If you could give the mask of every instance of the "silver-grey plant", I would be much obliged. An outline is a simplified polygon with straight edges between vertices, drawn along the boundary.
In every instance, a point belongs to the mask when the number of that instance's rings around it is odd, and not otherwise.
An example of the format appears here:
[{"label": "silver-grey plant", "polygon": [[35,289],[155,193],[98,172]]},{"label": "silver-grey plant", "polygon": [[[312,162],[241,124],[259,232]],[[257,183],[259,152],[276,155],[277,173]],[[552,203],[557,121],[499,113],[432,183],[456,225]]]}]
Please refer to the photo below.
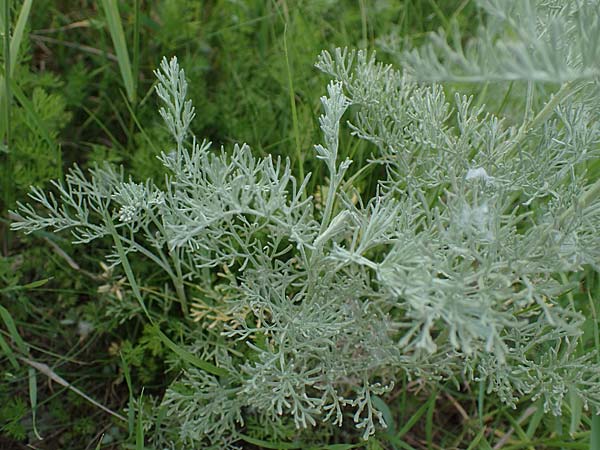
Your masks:
[{"label": "silver-grey plant", "polygon": [[[190,313],[189,286],[198,284],[226,292],[215,307],[221,313],[219,341],[206,334],[203,342],[191,342],[188,351],[211,362],[184,370],[155,407],[154,440],[162,448],[196,448],[201,445],[223,448],[238,440],[238,430],[250,416],[264,423],[292,422],[301,429],[326,421],[340,426],[350,419],[365,439],[386,423],[374,399],[389,392],[400,375],[434,384],[443,379],[475,381],[513,407],[524,396],[541,401],[545,410],[560,415],[566,397],[600,408],[600,370],[593,355],[574,352],[581,337],[584,317],[560,296],[573,287],[562,276],[588,265],[598,269],[600,258],[600,182],[590,180],[585,168],[600,150],[600,96],[596,87],[600,61],[584,44],[600,37],[598,1],[486,1],[482,2],[494,25],[467,51],[450,47],[438,36],[428,51],[406,53],[407,74],[382,63],[364,51],[335,50],[321,53],[316,66],[333,77],[323,98],[320,125],[325,139],[313,149],[328,171],[320,209],[307,189],[308,179],[296,181],[288,161],[254,157],[247,144],[214,152],[207,141],[199,143],[189,130],[195,111],[186,95],[187,81],[175,58],[161,62],[157,92],[165,106],[159,110],[176,143],[159,157],[167,170],[164,190],[151,181],[136,183],[109,166],[91,169],[88,176],[75,166],[63,182],[54,182],[55,194],[32,188],[31,198],[38,206],[19,204],[14,230],[70,229],[77,244],[105,237],[113,239],[114,251],[107,259],[124,268],[137,300],[145,302],[129,263],[143,257],[153,262],[169,276],[185,314]],[[419,78],[483,80],[525,80],[532,93],[536,82],[557,82],[557,90],[537,112],[531,101],[520,125],[511,126],[474,103],[473,97],[458,95],[448,101],[441,85],[419,85]],[[351,162],[340,148],[340,127],[350,105],[354,111],[348,123],[352,137],[371,142],[376,151],[370,164],[356,173],[378,167],[386,174],[372,197],[364,200],[347,175]],[[510,27],[520,41],[501,41]],[[230,350],[241,341],[247,345],[247,354]],[[208,276],[214,268],[224,272],[219,280]],[[549,45],[561,36],[560,47]]]}]

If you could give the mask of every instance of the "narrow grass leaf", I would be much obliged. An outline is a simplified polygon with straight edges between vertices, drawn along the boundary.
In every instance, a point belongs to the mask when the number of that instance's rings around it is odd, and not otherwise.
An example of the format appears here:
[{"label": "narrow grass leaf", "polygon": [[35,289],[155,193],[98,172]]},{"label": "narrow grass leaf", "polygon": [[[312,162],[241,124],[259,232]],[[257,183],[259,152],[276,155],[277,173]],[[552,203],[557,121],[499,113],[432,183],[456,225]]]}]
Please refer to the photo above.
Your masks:
[{"label": "narrow grass leaf", "polygon": [[433,448],[434,443],[433,442],[433,417],[435,410],[436,401],[437,393],[435,390],[431,395],[429,400],[426,418],[425,429],[427,444],[429,449]]},{"label": "narrow grass leaf", "polygon": [[533,415],[527,426],[526,435],[529,440],[533,439],[541,421],[544,416],[544,409],[540,398],[536,403],[536,411]]},{"label": "narrow grass leaf", "polygon": [[5,293],[9,292],[25,290],[32,289],[42,286],[48,282],[53,277],[39,280],[23,285],[10,286],[0,289],[0,293]]},{"label": "narrow grass leaf", "polygon": [[559,449],[561,450],[566,449],[573,449],[588,450],[588,442],[574,442],[571,440],[566,440],[556,439],[542,439],[535,441],[528,447],[527,447],[520,443],[512,445],[507,445],[502,447],[502,450],[528,450],[532,449],[537,450],[544,449],[542,450]]},{"label": "narrow grass leaf", "polygon": [[478,446],[480,442],[483,439],[486,429],[482,427],[479,432],[472,441],[467,448],[467,450],[473,450],[477,448],[482,448]]},{"label": "narrow grass leaf", "polygon": [[[299,443],[297,444],[285,442],[271,442],[255,438],[242,434],[237,434],[241,439],[250,444],[252,444],[261,448],[282,450],[299,449],[305,449],[307,448],[304,443]],[[359,443],[361,444],[336,444],[320,446],[319,445],[318,450],[349,450],[359,448],[363,448],[365,444]],[[308,447],[308,450],[316,450],[316,447]]]},{"label": "narrow grass leaf", "polygon": [[[130,114],[130,116],[133,121],[150,147],[155,155],[159,153],[154,141],[150,137],[144,128],[139,121],[136,113],[129,103],[126,102],[125,104]],[[125,95],[122,93],[123,97]]]},{"label": "narrow grass leaf", "polygon": [[219,368],[203,360],[177,344],[170,339],[155,325],[157,334],[166,346],[188,363],[205,371],[214,375],[221,376],[227,375],[228,372],[225,369]]},{"label": "narrow grass leaf", "polygon": [[[594,341],[597,357],[600,361],[600,327],[599,320],[595,306],[595,302],[590,289],[588,292],[588,299],[592,315],[594,330]],[[589,450],[595,450],[600,449],[600,408],[592,412],[592,414],[590,444]],[[597,294],[600,294],[600,284],[596,289]]]},{"label": "narrow grass leaf", "polygon": [[311,450],[347,450],[354,449],[362,447],[362,444],[331,444],[333,445],[328,445],[316,447],[311,447]]},{"label": "narrow grass leaf", "polygon": [[563,434],[563,428],[562,417],[558,416],[557,416],[555,417],[554,418],[554,431],[557,436],[562,436]]},{"label": "narrow grass leaf", "polygon": [[133,67],[132,69],[134,90],[137,94],[137,84],[139,68],[140,44],[140,18],[141,0],[134,0],[134,18],[133,41]]},{"label": "narrow grass leaf", "polygon": [[252,444],[258,446],[262,448],[271,449],[281,450],[298,449],[302,449],[302,444],[297,444],[281,442],[271,442],[258,439],[239,433],[238,436],[247,443]]},{"label": "narrow grass leaf", "polygon": [[145,315],[150,322],[155,328],[157,335],[167,347],[179,356],[185,361],[213,375],[222,376],[226,375],[227,371],[199,358],[190,352],[175,343],[171,340],[161,331],[159,327],[153,320],[148,311],[142,298],[140,290],[126,254],[120,237],[110,217],[106,216],[105,223],[111,234],[121,263],[133,292]]},{"label": "narrow grass leaf", "polygon": [[[0,123],[0,138],[5,141],[6,145],[10,145],[10,107],[11,103],[10,82],[10,76],[12,69],[10,63],[10,44],[9,40],[10,32],[10,4],[9,0],[4,0],[2,6],[3,10],[2,19],[3,32],[4,36],[3,42],[4,60],[4,77],[0,76],[0,104],[1,108]],[[10,159],[7,159],[8,164],[5,165],[5,201],[9,191],[8,186],[8,182],[10,171]]]},{"label": "narrow grass leaf", "polygon": [[145,305],[137,282],[130,265],[119,235],[110,217],[106,214],[105,218],[105,223],[110,232],[118,254],[120,259],[120,262],[126,275],[134,295],[145,315],[150,321],[153,321]]},{"label": "narrow grass leaf", "polygon": [[23,37],[26,24],[27,24],[33,0],[24,0],[21,7],[13,32],[10,44],[10,56],[11,70],[10,75],[11,77],[16,64],[19,51]]},{"label": "narrow grass leaf", "polygon": [[111,142],[112,145],[115,150],[114,150],[117,154],[122,151],[123,151],[123,147],[117,139],[112,132],[98,117],[95,113],[84,106],[81,107],[88,115],[89,119],[96,123],[103,131]]},{"label": "narrow grass leaf", "polygon": [[22,41],[26,24],[28,20],[33,0],[25,0],[22,4],[9,44],[7,39],[10,35],[10,14],[8,10],[9,1],[5,0],[5,10],[2,15],[2,19],[3,31],[6,37],[5,54],[5,70],[4,75],[8,74],[8,77],[0,76],[0,104],[4,104],[3,112],[5,117],[0,121],[2,123],[0,131],[0,135],[4,136],[8,128],[9,124],[8,118],[11,93],[9,85],[11,81]]},{"label": "narrow grass leaf", "polygon": [[[0,305],[0,315],[11,337],[21,351],[26,354],[28,350],[27,347],[17,331],[14,321],[8,310]],[[18,369],[19,365],[15,355],[10,346],[0,333],[0,347],[9,360],[14,369]]]},{"label": "narrow grass leaf", "polygon": [[600,411],[595,411],[592,418],[591,432],[590,445],[589,450],[595,450],[600,449]]},{"label": "narrow grass leaf", "polygon": [[389,442],[393,449],[396,450],[399,448],[405,450],[416,450],[416,449],[404,441],[392,435],[384,435],[385,439]]},{"label": "narrow grass leaf", "polygon": [[127,49],[122,23],[119,12],[117,0],[102,0],[102,3],[107,23],[117,58],[119,67],[128,98],[130,102],[135,103],[136,97],[134,77],[132,71],[129,55]]},{"label": "narrow grass leaf", "polygon": [[2,354],[4,354],[9,360],[9,361],[15,370],[19,368],[19,366],[13,351],[12,350],[2,335],[1,333],[0,335],[0,349],[2,350]]},{"label": "narrow grass leaf", "polygon": [[398,432],[395,436],[395,438],[399,439],[409,431],[412,429],[412,428],[419,420],[425,413],[429,408],[431,401],[431,397],[429,400],[419,407],[419,408],[413,415],[404,425]]},{"label": "narrow grass leaf", "polygon": [[301,146],[300,135],[295,97],[295,93],[292,74],[287,45],[287,24],[286,22],[283,35],[284,51],[288,81],[288,89],[292,116],[296,155],[298,163],[298,172],[300,181],[304,179],[304,158]]},{"label": "narrow grass leaf", "polygon": [[448,31],[450,30],[450,25],[451,25],[448,19],[443,12],[439,6],[437,1],[433,0],[429,0],[429,4],[430,4],[433,10],[438,17],[442,23],[447,32]]},{"label": "narrow grass leaf", "polygon": [[494,447],[494,450],[504,448],[505,444],[509,441],[515,432],[521,440],[520,444],[525,448],[532,449],[532,442],[523,429],[521,425],[528,418],[534,414],[538,410],[534,405],[525,410],[525,411],[518,419],[514,419],[510,411],[503,410],[502,414],[512,426],[509,431],[504,434]]},{"label": "narrow grass leaf", "polygon": [[21,337],[17,330],[16,326],[12,317],[8,310],[2,306],[0,306],[0,317],[2,317],[4,323],[11,337],[16,344],[19,349],[24,355],[28,355],[28,350],[27,346]]},{"label": "narrow grass leaf", "polygon": [[573,437],[573,434],[577,432],[580,426],[583,412],[583,401],[575,390],[570,385],[568,392],[568,397],[570,409],[570,425],[569,432]]},{"label": "narrow grass leaf", "polygon": [[391,411],[389,407],[384,400],[377,396],[372,396],[374,406],[380,411],[383,415],[384,420],[387,426],[386,433],[384,434],[389,434],[393,435],[396,434],[396,425]]},{"label": "narrow grass leaf", "polygon": [[482,450],[493,450],[491,445],[490,444],[487,440],[486,438],[483,438],[482,442],[481,440],[481,445],[479,448]]},{"label": "narrow grass leaf", "polygon": [[144,431],[143,426],[142,415],[141,411],[143,410],[143,391],[141,392],[139,404],[140,406],[140,411],[137,415],[136,428],[136,450],[144,450]]},{"label": "narrow grass leaf", "polygon": [[121,415],[113,411],[96,401],[68,382],[51,369],[47,364],[37,362],[21,356],[19,359],[34,369],[35,369],[45,375],[53,381],[69,389],[89,402],[100,409],[126,423],[127,419]]},{"label": "narrow grass leaf", "polygon": [[37,403],[37,381],[36,372],[34,368],[30,367],[28,370],[29,386],[29,392],[30,402],[32,410],[32,425],[34,433],[38,440],[43,440],[39,433],[37,429],[36,421]]},{"label": "narrow grass leaf", "polygon": [[133,390],[131,381],[131,377],[129,367],[121,351],[120,353],[121,361],[122,362],[124,378],[125,378],[129,393],[128,408],[128,425],[129,437],[133,436],[135,423],[135,410],[134,405]]},{"label": "narrow grass leaf", "polygon": [[40,287],[44,285],[50,280],[54,277],[49,277],[51,278],[47,278],[34,281],[35,282],[28,283],[22,286],[23,289],[34,289]]},{"label": "narrow grass leaf", "polygon": [[485,377],[482,376],[478,383],[478,391],[477,406],[479,422],[480,426],[483,427],[484,406],[485,404],[485,381],[486,383]]}]

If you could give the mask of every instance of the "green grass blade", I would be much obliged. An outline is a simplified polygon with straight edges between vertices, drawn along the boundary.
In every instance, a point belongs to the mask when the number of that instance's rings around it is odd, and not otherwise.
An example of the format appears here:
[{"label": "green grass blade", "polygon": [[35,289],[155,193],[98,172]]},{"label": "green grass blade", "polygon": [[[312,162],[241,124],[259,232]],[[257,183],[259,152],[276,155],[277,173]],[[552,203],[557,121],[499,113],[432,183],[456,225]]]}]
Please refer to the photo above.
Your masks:
[{"label": "green grass blade", "polygon": [[208,362],[203,360],[172,341],[162,332],[157,324],[153,320],[148,311],[142,298],[140,290],[126,254],[120,237],[110,218],[107,213],[105,219],[105,223],[110,231],[122,266],[131,287],[134,295],[139,303],[146,317],[155,328],[158,336],[168,348],[179,356],[185,361],[209,373],[219,376],[223,376],[228,373],[225,369],[219,368]]},{"label": "green grass blade", "polygon": [[[2,306],[0,306],[0,315],[11,337],[23,355],[28,355],[29,349],[19,334],[13,319],[8,310]],[[42,438],[37,429],[36,422],[37,400],[37,382],[36,373],[33,368],[29,368],[28,372],[29,386],[29,394],[32,413],[32,425],[35,436],[41,440]],[[19,367],[14,354],[2,336],[0,336],[0,346],[7,356],[14,368]]]},{"label": "green grass blade", "polygon": [[[237,434],[241,439],[246,442],[265,449],[289,450],[294,449],[308,449],[312,450],[317,448],[314,447],[306,447],[303,443],[275,442],[271,442],[255,438],[242,434]],[[364,448],[363,442],[358,444],[339,444],[323,445],[318,447],[319,450],[349,450],[359,448]]]},{"label": "green grass blade", "polygon": [[[9,0],[4,0],[2,7],[2,22],[4,37],[3,41],[4,61],[4,69],[5,77],[0,77],[0,143],[6,150],[6,154],[2,159],[2,165],[4,169],[2,187],[3,192],[2,199],[6,209],[12,202],[10,176],[12,172],[12,162],[9,154],[10,148],[10,107],[11,103],[10,96],[10,87],[9,83],[11,70],[10,61],[10,45],[9,41],[10,31],[10,9]],[[3,227],[3,245],[5,252],[8,245],[8,228]]]},{"label": "green grass blade", "polygon": [[385,439],[390,445],[393,450],[397,450],[398,448],[404,450],[418,450],[413,447],[407,443],[398,438],[397,437],[390,434],[391,435],[383,435],[382,439]]},{"label": "green grass blade", "polygon": [[178,345],[169,338],[160,330],[155,323],[157,333],[159,337],[167,347],[188,363],[214,375],[221,376],[227,375],[228,372],[225,369],[219,368],[203,360],[184,348]]},{"label": "green grass blade", "polygon": [[378,410],[382,412],[384,420],[387,426],[386,433],[387,434],[395,435],[397,431],[396,428],[396,424],[391,411],[389,407],[383,399],[378,396],[373,396],[373,404]]},{"label": "green grass blade", "polygon": [[131,103],[135,103],[136,95],[135,83],[130,60],[125,39],[122,22],[120,17],[117,0],[102,0],[102,3],[107,23],[113,44],[122,78],[128,98]]},{"label": "green grass blade", "polygon": [[297,444],[282,442],[276,442],[274,443],[255,438],[242,434],[237,435],[244,441],[250,444],[252,444],[261,448],[270,449],[282,450],[301,449],[303,444]]},{"label": "green grass blade", "polygon": [[557,416],[555,417],[554,418],[554,433],[558,436],[562,436],[564,432],[563,429],[563,419],[561,416]]},{"label": "green grass blade", "polygon": [[0,315],[11,337],[16,344],[19,349],[24,355],[28,355],[28,350],[27,346],[21,337],[17,330],[16,326],[12,317],[8,310],[2,306],[0,306]]},{"label": "green grass blade", "polygon": [[9,359],[9,361],[15,370],[19,368],[19,365],[14,354],[14,353],[2,335],[0,333],[0,349],[5,356]]},{"label": "green grass blade", "polygon": [[432,392],[432,393],[428,403],[429,403],[426,416],[425,430],[426,438],[428,449],[432,449],[434,444],[433,439],[433,417],[435,410],[436,401],[437,395],[437,391]]},{"label": "green grass blade", "polygon": [[292,74],[292,71],[289,58],[287,42],[287,22],[284,28],[283,38],[286,67],[288,82],[288,87],[290,104],[292,115],[296,155],[297,159],[299,179],[304,181],[304,158],[301,146],[299,126],[297,110],[296,106],[295,93]]},{"label": "green grass blade", "polygon": [[[137,127],[154,154],[159,154],[159,151],[154,142],[150,137],[146,131],[146,130],[141,124],[137,117],[136,113],[129,103],[125,103],[126,106],[130,114],[130,117]],[[123,96],[125,95],[121,93]]]},{"label": "green grass blade", "polygon": [[595,450],[600,449],[600,411],[595,411],[592,419],[591,434],[590,445],[589,450]]},{"label": "green grass blade", "polygon": [[10,60],[11,70],[10,75],[12,76],[16,64],[19,51],[23,37],[26,24],[27,24],[33,0],[25,0],[22,5],[15,25],[10,44]]},{"label": "green grass blade", "polygon": [[517,435],[521,442],[520,443],[524,446],[528,445],[530,441],[525,430],[522,428],[521,423],[528,417],[535,413],[533,407],[529,408],[517,419],[514,418],[512,412],[506,411],[502,412],[504,416],[511,425],[511,430],[507,433],[506,438],[507,439],[512,436],[513,433]]},{"label": "green grass blade", "polygon": [[139,72],[140,40],[140,16],[141,0],[135,0],[134,5],[134,19],[133,42],[133,66],[132,70],[133,78],[133,84],[134,90],[137,94],[137,82],[138,78],[137,75]]},{"label": "green grass blade", "polygon": [[23,38],[24,32],[29,16],[33,0],[25,0],[22,5],[11,37],[10,31],[11,27],[10,18],[10,0],[4,0],[2,18],[1,16],[4,36],[4,55],[5,61],[4,74],[9,76],[0,76],[0,102],[3,106],[2,111],[2,120],[0,120],[0,136],[4,137],[9,130],[10,124],[9,118],[10,116],[11,91],[10,84]]},{"label": "green grass blade", "polygon": [[493,450],[491,446],[485,437],[484,437],[482,441],[481,440],[479,449],[482,450]]},{"label": "green grass blade", "polygon": [[469,445],[466,450],[474,450],[477,448],[481,448],[477,445],[479,445],[481,441],[484,437],[485,432],[485,428],[481,428],[480,430],[473,440]]},{"label": "green grass blade", "polygon": [[95,400],[68,382],[51,369],[47,364],[38,362],[24,357],[19,357],[20,360],[32,368],[47,376],[51,380],[68,389],[100,409],[121,421],[125,422],[128,420],[121,415],[111,410]]},{"label": "green grass blade", "polygon": [[[600,362],[600,327],[599,318],[595,306],[595,299],[592,297],[591,288],[588,292],[588,299],[592,316],[594,331],[594,344],[599,364]],[[592,412],[591,433],[589,450],[595,450],[600,449],[600,409],[599,409]],[[595,290],[600,294],[600,286]]]},{"label": "green grass blade", "polygon": [[51,278],[47,278],[47,279],[36,280],[36,281],[23,285],[18,285],[10,286],[3,288],[0,289],[0,293],[5,293],[9,292],[25,290],[32,289],[43,286],[43,285],[47,283]]},{"label": "green grass blade", "polygon": [[140,406],[140,411],[137,415],[136,428],[136,450],[144,450],[144,431],[143,426],[142,415],[141,411],[143,410],[143,391],[141,392],[139,404]]},{"label": "green grass blade", "polygon": [[479,423],[480,427],[483,427],[484,407],[485,403],[486,379],[483,375],[478,383],[478,388],[477,407]]},{"label": "green grass blade", "polygon": [[444,27],[447,31],[450,29],[450,23],[448,19],[440,8],[437,1],[432,0],[428,0],[431,7],[440,20]]},{"label": "green grass blade", "polygon": [[120,237],[108,213],[105,216],[105,222],[110,232],[118,254],[120,259],[120,263],[124,270],[134,295],[136,299],[139,303],[146,317],[151,321],[153,321],[144,303],[140,290],[126,254]]},{"label": "green grass blade", "polygon": [[115,136],[111,131],[98,117],[94,112],[82,105],[83,112],[84,110],[88,116],[89,120],[93,121],[97,125],[99,126],[102,131],[106,134],[116,152],[120,152],[124,151],[123,147]]},{"label": "green grass blade", "polygon": [[536,403],[536,410],[528,424],[526,432],[526,435],[529,440],[532,440],[535,435],[536,431],[538,428],[544,415],[544,410],[541,398]]},{"label": "green grass blade", "polygon": [[570,422],[569,433],[573,436],[578,430],[581,424],[584,406],[581,398],[572,386],[569,386],[567,398],[568,398],[570,409]]},{"label": "green grass blade", "polygon": [[129,393],[128,410],[128,425],[129,437],[133,436],[135,420],[135,411],[134,404],[133,391],[129,366],[126,361],[122,353],[120,355],[123,367],[123,372],[124,376],[128,389]]},{"label": "green grass blade", "polygon": [[435,398],[433,394],[428,401],[419,407],[417,411],[413,415],[404,425],[396,435],[395,438],[399,439],[405,434],[412,429],[412,428],[428,409],[430,405]]},{"label": "green grass blade", "polygon": [[36,421],[37,403],[37,378],[35,369],[30,367],[28,370],[29,386],[29,392],[30,402],[32,410],[32,427],[35,435],[39,440],[43,440],[37,429]]},{"label": "green grass blade", "polygon": [[[137,94],[140,60],[140,16],[141,0],[134,0],[134,21],[133,25],[132,66],[133,83],[134,91]],[[134,122],[132,117],[129,121],[128,133],[129,137],[133,134]],[[129,109],[131,109],[130,102],[125,102]],[[133,143],[134,139],[130,139],[127,143]],[[137,97],[134,106],[137,110]]]},{"label": "green grass blade", "polygon": [[330,444],[332,445],[327,445],[316,447],[310,447],[310,450],[349,450],[353,449],[362,448],[363,444]]}]

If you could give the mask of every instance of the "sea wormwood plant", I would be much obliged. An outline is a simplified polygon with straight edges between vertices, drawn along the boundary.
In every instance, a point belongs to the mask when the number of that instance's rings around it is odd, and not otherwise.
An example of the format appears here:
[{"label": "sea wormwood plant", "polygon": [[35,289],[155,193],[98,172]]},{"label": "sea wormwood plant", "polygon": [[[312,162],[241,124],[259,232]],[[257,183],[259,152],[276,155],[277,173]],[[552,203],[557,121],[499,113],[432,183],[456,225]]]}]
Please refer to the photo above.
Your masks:
[{"label": "sea wormwood plant", "polygon": [[[600,370],[593,355],[575,353],[585,318],[559,296],[574,287],[556,275],[580,270],[587,263],[597,268],[600,254],[600,184],[589,182],[585,165],[599,154],[598,103],[583,100],[597,94],[577,45],[563,62],[572,69],[552,81],[568,83],[569,92],[553,95],[537,114],[528,114],[517,128],[475,106],[472,98],[458,95],[450,102],[439,85],[426,86],[363,51],[322,52],[316,67],[331,75],[319,123],[325,140],[314,149],[327,168],[328,182],[320,212],[314,207],[306,179],[297,182],[287,161],[254,157],[246,144],[214,153],[209,142],[198,142],[188,129],[195,112],[186,95],[187,83],[175,57],[160,64],[157,92],[164,104],[160,111],[175,141],[175,147],[159,156],[167,171],[164,191],[150,180],[138,184],[110,166],[93,168],[88,176],[75,166],[63,182],[54,182],[55,194],[32,188],[31,197],[45,212],[20,203],[13,228],[31,232],[42,229],[72,230],[75,242],[85,244],[102,237],[113,238],[114,250],[107,258],[115,265],[122,264],[137,299],[143,304],[145,299],[129,263],[143,256],[158,265],[172,280],[184,313],[189,314],[188,291],[196,283],[225,293],[213,308],[219,317],[210,323],[221,335],[196,333],[188,352],[210,359],[210,364],[186,367],[153,410],[146,429],[159,448],[226,447],[240,439],[239,431],[248,420],[284,426],[289,419],[300,429],[325,421],[339,426],[351,419],[365,440],[385,422],[373,399],[390,391],[399,375],[433,384],[444,379],[477,381],[511,407],[524,397],[541,401],[545,410],[560,415],[565,398],[579,398],[585,406],[600,407]],[[340,121],[351,104],[356,110],[349,124],[353,137],[370,141],[379,149],[370,166],[384,166],[386,175],[371,198],[364,199],[346,175],[351,162],[339,154]],[[564,6],[556,20],[574,20],[574,11]],[[527,1],[534,18],[547,9]],[[196,312],[206,320],[202,299],[196,299]],[[214,268],[223,270],[220,280],[206,276]],[[420,57],[413,53],[413,74],[418,74]],[[232,349],[241,342],[247,346],[243,352]]]}]

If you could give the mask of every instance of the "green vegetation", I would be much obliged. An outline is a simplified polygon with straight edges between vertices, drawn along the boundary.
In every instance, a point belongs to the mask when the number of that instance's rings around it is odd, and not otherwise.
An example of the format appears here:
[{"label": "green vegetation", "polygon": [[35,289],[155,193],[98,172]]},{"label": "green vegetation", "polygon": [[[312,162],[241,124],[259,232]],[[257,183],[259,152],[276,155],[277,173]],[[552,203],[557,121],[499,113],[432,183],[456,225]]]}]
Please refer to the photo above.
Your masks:
[{"label": "green vegetation", "polygon": [[600,3],[596,0],[367,1],[329,0],[101,2],[3,1],[0,10],[3,42],[0,105],[2,196],[0,283],[0,448],[186,449],[190,448],[341,449],[594,449],[600,441],[600,281],[600,114]]}]

